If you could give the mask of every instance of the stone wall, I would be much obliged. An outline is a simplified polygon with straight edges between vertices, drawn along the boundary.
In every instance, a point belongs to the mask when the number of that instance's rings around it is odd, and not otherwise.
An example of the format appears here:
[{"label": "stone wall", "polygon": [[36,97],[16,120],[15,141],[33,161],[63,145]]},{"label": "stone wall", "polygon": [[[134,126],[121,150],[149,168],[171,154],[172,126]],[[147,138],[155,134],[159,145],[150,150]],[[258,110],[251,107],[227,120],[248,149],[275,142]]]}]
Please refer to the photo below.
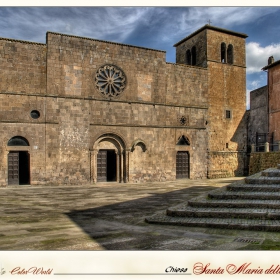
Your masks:
[{"label": "stone wall", "polygon": [[274,142],[278,142],[280,139],[280,103],[279,95],[280,89],[280,64],[276,64],[276,65],[268,69],[268,80],[269,86],[268,84],[269,94],[269,132],[274,135]]},{"label": "stone wall", "polygon": [[210,152],[209,155],[209,160],[211,163],[211,165],[209,165],[208,174],[207,178],[223,178],[228,177],[243,176],[247,172],[246,168],[247,164],[247,154],[244,152]]},{"label": "stone wall", "polygon": [[0,38],[0,60],[1,70],[0,75],[1,85],[0,92],[5,93],[17,93],[40,94],[42,95],[46,93],[46,52],[47,48],[45,44],[34,43],[15,40],[10,39]]},{"label": "stone wall", "polygon": [[248,145],[256,144],[256,133],[267,133],[268,131],[268,105],[267,100],[268,88],[269,87],[265,86],[250,92],[250,110],[248,126]]},{"label": "stone wall", "polygon": [[249,175],[255,174],[268,168],[276,168],[277,166],[280,162],[280,152],[262,152],[264,153],[258,152],[260,153],[252,153],[250,154],[249,165]]},{"label": "stone wall", "polygon": [[[208,90],[209,96],[208,129],[209,133],[209,170],[208,177],[211,178],[242,175],[244,174],[245,166],[246,162],[244,156],[247,147],[246,142],[247,137],[245,111],[246,98],[245,51],[245,38],[229,34],[225,34],[221,32],[216,32],[209,30],[207,34],[208,43],[207,45],[208,67],[209,71],[208,80],[209,86]],[[221,59],[221,43],[225,43],[226,47],[233,45],[233,63],[224,63]],[[231,114],[227,117],[227,111]]]},{"label": "stone wall", "polygon": [[[0,108],[0,140],[1,146],[0,185],[7,185],[8,163],[9,151],[27,149],[30,156],[30,184],[85,184],[93,182],[96,171],[96,161],[97,149],[115,149],[120,167],[118,171],[119,178],[126,177],[133,182],[176,180],[176,152],[181,151],[188,151],[190,156],[190,178],[205,178],[207,174],[207,137],[206,124],[208,107],[207,92],[207,70],[183,65],[177,65],[165,62],[165,52],[101,41],[53,33],[47,33],[47,45],[12,42],[18,46],[9,57],[14,63],[11,71],[8,64],[3,63],[2,81],[13,81],[1,83]],[[108,99],[99,92],[95,84],[95,76],[98,69],[105,64],[116,65],[125,72],[127,81],[125,90],[118,98]],[[20,136],[27,139],[30,147],[8,147],[7,143],[13,136]],[[20,90],[17,78],[21,76],[21,69],[13,73],[23,61],[27,61],[25,65],[27,70],[22,72],[24,79]],[[181,146],[176,144],[182,135],[188,138],[190,145]],[[35,109],[41,116],[37,119],[33,119],[30,114]],[[5,45],[0,59],[4,60],[7,46]],[[102,138],[102,134],[108,137],[97,145],[97,140]],[[121,146],[116,145],[118,136],[123,141]],[[34,77],[34,83],[29,80]],[[140,144],[134,145],[138,140]]]},{"label": "stone wall", "polygon": [[207,30],[205,30],[191,37],[191,40],[186,40],[177,46],[176,53],[176,62],[180,64],[186,64],[186,54],[189,49],[191,51],[194,46],[196,50],[196,66],[203,67],[207,67]]}]

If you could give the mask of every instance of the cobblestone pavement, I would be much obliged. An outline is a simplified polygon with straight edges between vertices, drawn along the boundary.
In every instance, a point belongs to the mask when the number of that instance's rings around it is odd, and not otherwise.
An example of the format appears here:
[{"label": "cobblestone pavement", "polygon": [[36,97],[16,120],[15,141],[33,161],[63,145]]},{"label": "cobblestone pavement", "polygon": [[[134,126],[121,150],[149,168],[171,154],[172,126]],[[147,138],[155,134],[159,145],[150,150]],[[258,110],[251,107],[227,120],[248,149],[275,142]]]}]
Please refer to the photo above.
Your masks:
[{"label": "cobblestone pavement", "polygon": [[88,186],[16,186],[4,188],[0,188],[0,250],[7,250],[234,250],[247,248],[249,243],[257,244],[252,249],[263,249],[260,245],[268,240],[274,244],[280,244],[280,233],[259,232],[251,231],[156,225],[145,223],[145,217],[150,216],[209,191],[219,188],[242,178],[228,178],[224,179],[198,180],[182,180],[167,182],[128,184],[104,183]]}]

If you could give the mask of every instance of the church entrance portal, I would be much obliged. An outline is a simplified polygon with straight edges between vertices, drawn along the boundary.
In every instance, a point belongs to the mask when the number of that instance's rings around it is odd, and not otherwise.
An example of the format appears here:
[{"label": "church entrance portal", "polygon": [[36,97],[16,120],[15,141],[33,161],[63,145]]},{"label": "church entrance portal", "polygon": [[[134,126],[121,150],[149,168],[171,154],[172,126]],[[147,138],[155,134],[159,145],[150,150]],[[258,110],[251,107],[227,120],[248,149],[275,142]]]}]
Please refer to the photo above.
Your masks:
[{"label": "church entrance portal", "polygon": [[189,178],[189,152],[185,151],[178,151],[176,155],[176,179],[182,179]]},{"label": "church entrance portal", "polygon": [[117,175],[116,177],[117,171],[117,162],[116,151],[114,150],[99,150],[98,154],[97,155],[97,181],[100,182],[109,182],[116,181],[117,179]]},{"label": "church entrance portal", "polygon": [[8,154],[8,184],[11,185],[26,185],[30,184],[30,166],[29,153],[26,151],[13,151]]}]

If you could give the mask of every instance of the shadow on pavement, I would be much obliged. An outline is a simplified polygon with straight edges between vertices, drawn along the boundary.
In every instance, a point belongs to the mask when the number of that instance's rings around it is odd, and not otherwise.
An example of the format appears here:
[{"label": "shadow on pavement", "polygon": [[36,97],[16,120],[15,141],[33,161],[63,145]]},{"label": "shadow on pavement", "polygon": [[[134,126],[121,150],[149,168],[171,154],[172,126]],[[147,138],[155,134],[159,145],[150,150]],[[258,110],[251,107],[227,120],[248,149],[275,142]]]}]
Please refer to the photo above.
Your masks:
[{"label": "shadow on pavement", "polygon": [[[103,246],[104,249],[111,250],[146,250],[158,248],[161,241],[174,239],[179,236],[182,237],[182,227],[150,225],[144,222],[145,217],[152,215],[159,211],[164,211],[169,207],[186,202],[190,199],[197,196],[217,188],[206,186],[194,186],[183,189],[159,194],[149,193],[143,198],[128,200],[124,202],[109,204],[112,200],[108,201],[108,205],[100,207],[95,207],[84,210],[73,210],[65,214],[89,236]],[[176,231],[180,227],[180,233]]]}]

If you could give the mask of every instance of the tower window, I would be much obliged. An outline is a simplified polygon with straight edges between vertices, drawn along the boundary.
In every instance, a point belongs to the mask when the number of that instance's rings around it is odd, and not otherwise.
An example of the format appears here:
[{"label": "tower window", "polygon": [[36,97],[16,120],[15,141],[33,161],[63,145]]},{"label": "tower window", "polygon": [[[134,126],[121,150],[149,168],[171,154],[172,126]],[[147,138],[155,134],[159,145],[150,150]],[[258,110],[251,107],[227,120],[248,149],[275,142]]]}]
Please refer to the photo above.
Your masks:
[{"label": "tower window", "polygon": [[226,119],[231,119],[232,117],[232,115],[231,110],[227,110],[226,109],[225,114]]},{"label": "tower window", "polygon": [[196,65],[196,47],[194,47],[196,46],[192,47],[191,51],[191,55],[192,61],[191,65]]},{"label": "tower window", "polygon": [[233,64],[233,46],[234,45],[230,44],[227,49],[227,61],[229,64]]},{"label": "tower window", "polygon": [[186,55],[186,63],[187,65],[191,65],[191,51],[189,50],[187,50]]},{"label": "tower window", "polygon": [[221,43],[221,61],[222,63],[226,63],[226,45],[223,41],[223,43]]}]

